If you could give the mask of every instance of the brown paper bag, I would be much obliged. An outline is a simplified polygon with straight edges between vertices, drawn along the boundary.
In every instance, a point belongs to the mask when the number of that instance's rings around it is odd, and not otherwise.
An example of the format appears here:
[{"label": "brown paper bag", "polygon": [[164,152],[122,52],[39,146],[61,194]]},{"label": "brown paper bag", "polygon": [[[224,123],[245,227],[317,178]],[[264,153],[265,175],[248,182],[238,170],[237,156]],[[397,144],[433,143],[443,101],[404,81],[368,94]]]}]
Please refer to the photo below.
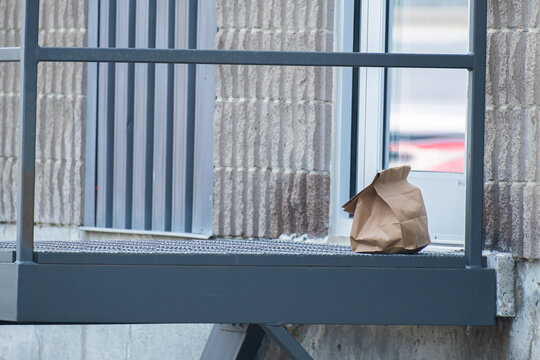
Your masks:
[{"label": "brown paper bag", "polygon": [[354,215],[350,238],[352,250],[356,252],[381,253],[415,253],[431,243],[428,230],[426,211],[420,189],[407,182],[407,177],[411,169],[409,165],[382,170],[378,173],[371,184],[343,205],[344,210]]}]

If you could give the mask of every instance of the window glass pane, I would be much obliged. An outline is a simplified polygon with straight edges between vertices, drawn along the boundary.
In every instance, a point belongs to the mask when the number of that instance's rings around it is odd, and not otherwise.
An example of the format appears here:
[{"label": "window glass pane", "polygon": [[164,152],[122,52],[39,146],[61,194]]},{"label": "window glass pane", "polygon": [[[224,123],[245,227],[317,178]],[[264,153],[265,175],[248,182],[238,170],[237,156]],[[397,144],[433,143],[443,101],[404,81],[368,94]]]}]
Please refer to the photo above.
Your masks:
[{"label": "window glass pane", "polygon": [[464,141],[467,107],[467,70],[427,69],[393,69],[388,71],[388,118],[387,129],[388,133],[387,152],[388,166],[394,166],[408,164],[412,166],[413,170],[463,173],[464,169]]},{"label": "window glass pane", "polygon": [[[387,123],[388,139],[386,151],[388,166],[410,164],[414,170],[452,172],[464,172],[464,139],[467,105],[467,72],[463,70],[429,69],[392,69],[387,71]],[[388,47],[390,52],[425,53],[468,53],[468,0],[391,0],[389,19],[389,40]]]},{"label": "window glass pane", "polygon": [[422,53],[468,53],[468,0],[390,0],[389,33],[389,52]]}]

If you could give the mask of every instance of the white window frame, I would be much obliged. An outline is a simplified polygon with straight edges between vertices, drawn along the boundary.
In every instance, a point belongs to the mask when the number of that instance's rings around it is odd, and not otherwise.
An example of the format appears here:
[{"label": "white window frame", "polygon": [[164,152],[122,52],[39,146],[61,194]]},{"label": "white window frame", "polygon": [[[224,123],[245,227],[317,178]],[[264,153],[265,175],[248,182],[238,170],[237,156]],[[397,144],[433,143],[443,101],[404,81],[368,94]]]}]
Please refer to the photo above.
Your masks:
[{"label": "white window frame", "polygon": [[[349,243],[349,235],[353,220],[341,207],[349,198],[351,126],[352,88],[352,68],[335,68],[334,91],[335,107],[333,121],[333,144],[332,149],[329,242]],[[384,137],[385,77],[383,68],[359,68],[358,133],[359,145],[357,151],[357,180],[356,189],[360,190],[370,184],[375,174],[382,169],[384,155],[383,151]],[[423,189],[439,186],[454,188],[453,192],[443,192],[423,191],[424,199],[428,211],[431,237],[434,244],[453,246],[464,246],[465,214],[465,174],[416,172],[410,172],[409,181]],[[386,44],[386,1],[374,0],[364,0],[361,5],[360,40],[360,52],[384,52]],[[338,0],[336,4],[335,21],[334,51],[343,52],[353,52],[353,24],[354,0]],[[451,209],[442,207],[441,203],[449,204]],[[456,234],[454,229],[460,229],[464,234]]]}]

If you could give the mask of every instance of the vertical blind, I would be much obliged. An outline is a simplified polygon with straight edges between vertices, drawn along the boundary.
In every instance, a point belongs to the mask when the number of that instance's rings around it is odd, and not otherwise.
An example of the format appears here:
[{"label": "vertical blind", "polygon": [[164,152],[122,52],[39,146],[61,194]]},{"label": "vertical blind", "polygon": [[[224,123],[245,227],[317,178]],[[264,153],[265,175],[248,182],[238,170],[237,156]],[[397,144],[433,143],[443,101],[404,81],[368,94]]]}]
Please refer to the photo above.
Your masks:
[{"label": "vertical blind", "polygon": [[[96,82],[92,83],[92,69],[89,65],[89,94],[95,84],[95,104],[89,104],[88,127],[95,128],[95,170],[87,172],[87,201],[94,201],[94,207],[86,206],[85,213],[85,225],[106,228],[164,231],[191,233],[210,233],[212,213],[212,123],[215,94],[213,66],[154,64],[99,63],[94,69]],[[168,0],[100,0],[94,20],[90,19],[89,28],[96,27],[95,41],[99,47],[140,48],[197,48],[198,43],[214,44],[212,32],[204,31],[198,36],[198,27],[211,25],[215,18],[215,6],[212,1]],[[199,12],[201,8],[202,21],[198,24]]]}]

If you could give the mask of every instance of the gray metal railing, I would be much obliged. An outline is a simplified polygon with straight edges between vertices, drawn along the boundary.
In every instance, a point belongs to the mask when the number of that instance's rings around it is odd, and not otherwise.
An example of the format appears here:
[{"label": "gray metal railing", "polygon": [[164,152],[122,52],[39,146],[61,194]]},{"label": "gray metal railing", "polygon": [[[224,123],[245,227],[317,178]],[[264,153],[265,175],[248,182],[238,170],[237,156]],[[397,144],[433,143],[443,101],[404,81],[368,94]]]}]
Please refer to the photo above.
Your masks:
[{"label": "gray metal railing", "polygon": [[[411,68],[459,68],[469,70],[469,110],[466,137],[467,146],[466,163],[466,212],[465,251],[468,267],[480,267],[482,263],[482,237],[483,185],[486,48],[486,0],[470,0],[470,54],[452,55],[368,53],[296,52],[262,51],[145,49],[39,47],[38,42],[39,0],[25,0],[23,6],[24,18],[22,48],[0,48],[0,61],[21,61],[20,157],[18,230],[17,235],[17,262],[32,262],[34,249],[33,236],[34,213],[35,161],[37,76],[39,62],[79,62],[205,64],[308,66]],[[190,0],[191,7],[197,4],[197,0]]]}]

